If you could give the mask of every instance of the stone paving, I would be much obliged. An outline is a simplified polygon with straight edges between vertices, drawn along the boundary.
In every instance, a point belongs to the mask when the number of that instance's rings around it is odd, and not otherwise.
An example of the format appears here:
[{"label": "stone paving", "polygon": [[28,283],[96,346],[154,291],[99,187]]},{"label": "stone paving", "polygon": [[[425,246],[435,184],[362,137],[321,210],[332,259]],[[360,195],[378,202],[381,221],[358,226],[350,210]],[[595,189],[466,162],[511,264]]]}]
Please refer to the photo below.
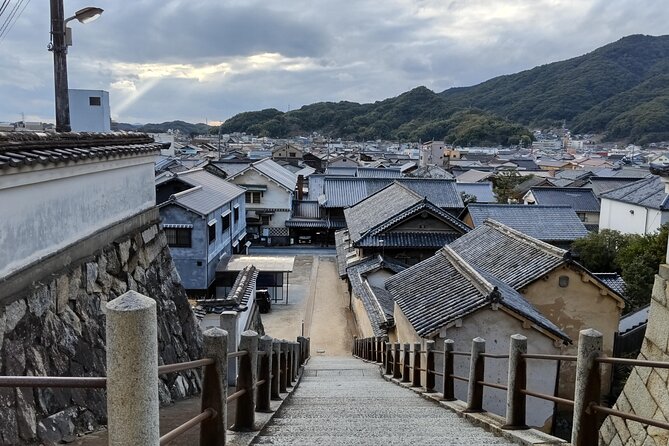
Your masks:
[{"label": "stone paving", "polygon": [[350,357],[312,357],[307,366],[299,386],[251,444],[302,445],[439,445],[466,446],[487,445],[508,445],[517,444],[474,425],[450,411],[417,395],[412,391],[387,382],[380,376],[378,366]]}]

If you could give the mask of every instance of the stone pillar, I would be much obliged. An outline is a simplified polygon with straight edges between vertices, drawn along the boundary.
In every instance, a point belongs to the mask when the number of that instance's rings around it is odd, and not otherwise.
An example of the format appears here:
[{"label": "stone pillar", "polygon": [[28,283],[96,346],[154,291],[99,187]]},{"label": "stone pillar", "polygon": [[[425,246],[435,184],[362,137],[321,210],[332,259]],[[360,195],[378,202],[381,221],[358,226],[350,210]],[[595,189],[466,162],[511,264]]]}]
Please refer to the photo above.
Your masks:
[{"label": "stone pillar", "polygon": [[454,374],[454,359],[452,353],[454,350],[454,340],[450,339],[446,339],[444,342],[443,367],[442,374],[443,372],[443,399],[447,401],[455,401],[454,390],[454,379],[450,376]]},{"label": "stone pillar", "polygon": [[202,383],[201,410],[203,411],[210,408],[216,411],[216,417],[201,422],[200,433],[200,445],[215,444],[225,444],[227,424],[227,372],[228,368],[227,333],[219,328],[210,328],[203,333],[204,357],[214,359],[214,364],[205,367]]},{"label": "stone pillar", "polygon": [[600,404],[600,395],[601,383],[599,366],[595,359],[601,355],[602,345],[602,334],[594,329],[580,330],[577,356],[574,401],[574,407],[571,442],[573,446],[579,446],[596,445],[598,441],[598,418],[596,412],[587,409],[590,403]]},{"label": "stone pillar", "polygon": [[271,396],[272,400],[281,400],[280,395],[281,363],[282,359],[281,358],[282,354],[281,349],[281,342],[275,338],[272,342],[272,353],[273,351],[272,371]]},{"label": "stone pillar", "polygon": [[393,378],[397,379],[401,378],[400,343],[398,342],[393,344]]},{"label": "stone pillar", "polygon": [[288,382],[288,368],[287,345],[287,340],[281,340],[280,345],[281,349],[280,364],[280,392],[283,393],[287,392]]},{"label": "stone pillar", "polygon": [[259,377],[258,381],[264,380],[265,382],[259,385],[257,391],[257,405],[256,410],[260,412],[270,412],[271,390],[271,384],[272,380],[271,376],[273,347],[272,338],[266,335],[260,338],[258,349],[261,354],[258,359],[259,363]]},{"label": "stone pillar", "polygon": [[298,336],[297,340],[300,346],[299,364],[302,365],[306,362],[307,355],[306,354],[306,338],[302,336]]},{"label": "stone pillar", "polygon": [[295,383],[297,380],[299,368],[299,344],[296,342],[292,342],[293,360],[292,375],[292,379]]},{"label": "stone pillar", "polygon": [[293,367],[294,363],[292,343],[286,340],[285,346],[286,364],[286,377],[287,387],[292,387],[293,375]]},{"label": "stone pillar", "polygon": [[468,389],[467,412],[480,412],[484,409],[482,407],[483,401],[483,386],[476,382],[484,380],[484,357],[480,355],[485,352],[485,340],[479,337],[473,339],[470,360],[470,369],[468,385]]},{"label": "stone pillar", "polygon": [[435,391],[435,364],[434,353],[435,341],[430,340],[425,342],[426,359],[426,363],[425,367],[426,371],[425,378],[425,384],[426,392],[430,393]]},{"label": "stone pillar", "polygon": [[358,349],[358,340],[357,336],[354,336],[353,339],[353,345],[352,354],[355,356],[359,356]]},{"label": "stone pillar", "polygon": [[521,393],[521,389],[526,389],[526,360],[521,356],[527,353],[527,338],[519,334],[515,334],[510,337],[508,378],[507,383],[506,423],[503,427],[506,429],[527,429],[526,420],[526,396]]},{"label": "stone pillar", "polygon": [[255,388],[257,379],[258,339],[258,335],[255,331],[249,330],[243,332],[241,336],[239,350],[248,352],[247,354],[239,358],[239,371],[237,391],[244,389],[246,392],[237,399],[235,423],[235,430],[242,431],[253,430],[255,419]]},{"label": "stone pillar", "polygon": [[[220,328],[228,333],[228,352],[232,353],[237,351],[237,323],[238,313],[234,311],[223,311],[220,316]],[[238,360],[233,360],[228,362],[228,386],[236,386],[237,382],[238,366]]]},{"label": "stone pillar", "polygon": [[385,353],[384,357],[385,367],[385,372],[383,372],[387,375],[391,375],[393,370],[393,360],[392,345],[391,343],[386,341],[384,344],[384,349]]},{"label": "stone pillar", "polygon": [[411,361],[410,352],[410,343],[405,343],[403,347],[403,365],[402,378],[402,382],[411,382],[410,375],[410,359]]},{"label": "stone pillar", "polygon": [[421,367],[421,343],[414,343],[413,360],[413,378],[412,387],[421,387],[421,372],[422,374]]},{"label": "stone pillar", "polygon": [[159,422],[157,317],[155,301],[134,291],[130,291],[106,304],[107,380],[108,441],[110,445],[136,445],[158,446],[160,437]]}]

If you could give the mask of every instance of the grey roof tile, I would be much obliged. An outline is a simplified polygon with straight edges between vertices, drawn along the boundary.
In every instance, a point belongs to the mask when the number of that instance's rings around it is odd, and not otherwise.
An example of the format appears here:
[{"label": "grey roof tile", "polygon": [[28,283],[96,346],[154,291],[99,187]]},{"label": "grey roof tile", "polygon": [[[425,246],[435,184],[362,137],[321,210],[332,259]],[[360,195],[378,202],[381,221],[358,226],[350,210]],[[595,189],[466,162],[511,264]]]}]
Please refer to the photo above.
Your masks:
[{"label": "grey roof tile", "polygon": [[161,206],[177,203],[202,215],[206,215],[241,195],[245,193],[245,190],[202,169],[203,168],[199,168],[183,172],[180,172],[170,177],[163,177],[159,180],[164,183],[173,179],[177,179],[186,183],[194,187],[173,195],[170,199],[161,204]]},{"label": "grey roof tile", "polygon": [[231,175],[231,179],[243,174],[247,169],[255,169],[266,177],[270,178],[280,184],[285,188],[292,192],[295,188],[297,181],[297,176],[274,161],[270,158],[264,158],[264,159],[251,163],[248,167],[243,170]]},{"label": "grey roof tile", "polygon": [[600,212],[600,205],[599,201],[591,189],[564,187],[532,187],[531,191],[535,198],[536,204],[545,205],[569,205],[577,212]]},{"label": "grey roof tile", "polygon": [[471,203],[464,212],[470,215],[475,227],[482,225],[486,219],[492,219],[537,239],[548,242],[565,241],[572,241],[587,236],[588,231],[572,207],[568,206],[520,205],[494,204],[487,204]]},{"label": "grey roof tile", "polygon": [[486,272],[482,273],[464,259],[454,250],[447,246],[441,250],[434,256],[395,275],[386,280],[385,285],[404,314],[420,336],[432,336],[447,324],[496,303],[502,305],[534,322],[539,326],[566,341],[570,340],[566,334],[539,312],[517,292],[513,288]]},{"label": "grey roof tile", "polygon": [[476,197],[476,203],[496,203],[497,201],[496,197],[493,191],[493,186],[491,182],[486,182],[468,183],[456,182],[456,189],[460,194],[464,193]]},{"label": "grey roof tile", "polygon": [[665,194],[664,185],[659,176],[650,176],[622,187],[612,190],[601,195],[601,199],[609,199],[638,205],[649,208],[661,210],[669,210],[669,195]]}]

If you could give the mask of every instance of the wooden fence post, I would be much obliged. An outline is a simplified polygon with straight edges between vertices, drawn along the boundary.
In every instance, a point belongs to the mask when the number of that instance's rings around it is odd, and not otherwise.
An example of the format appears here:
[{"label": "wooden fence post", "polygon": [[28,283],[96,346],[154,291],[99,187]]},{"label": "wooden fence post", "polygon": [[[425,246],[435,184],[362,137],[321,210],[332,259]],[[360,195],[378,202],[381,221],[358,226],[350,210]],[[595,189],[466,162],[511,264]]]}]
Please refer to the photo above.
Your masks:
[{"label": "wooden fence post", "polygon": [[526,422],[526,396],[520,391],[526,388],[526,360],[521,356],[527,353],[527,338],[519,334],[515,334],[510,336],[508,381],[507,384],[506,424],[502,427],[505,429],[528,429]]},{"label": "wooden fence post", "polygon": [[412,387],[421,387],[421,343],[414,343],[413,362],[413,376]]},{"label": "wooden fence post", "polygon": [[589,408],[590,403],[600,404],[601,379],[599,363],[594,360],[601,355],[602,345],[602,334],[594,329],[580,330],[577,358],[574,403],[574,407],[571,443],[575,446],[581,446],[596,445],[598,441],[598,430],[599,426],[597,414]]},{"label": "wooden fence post", "polygon": [[435,366],[434,351],[435,341],[429,340],[431,341],[426,341],[425,349],[426,353],[426,382],[425,384],[426,392],[431,393],[435,391]]},{"label": "wooden fence post", "polygon": [[201,403],[201,411],[210,408],[216,412],[216,416],[202,422],[200,428],[200,446],[213,446],[225,443],[227,424],[227,390],[228,386],[227,375],[228,368],[227,333],[219,328],[209,328],[203,334],[204,357],[214,359],[214,364],[205,366],[202,382]]},{"label": "wooden fence post", "polygon": [[450,339],[446,339],[444,343],[443,375],[443,399],[447,401],[455,401],[454,390],[454,379],[451,377],[454,373],[454,358],[452,354],[454,350],[454,340]]},{"label": "wooden fence post", "polygon": [[483,411],[483,385],[479,384],[479,381],[483,381],[485,373],[484,374],[485,358],[480,354],[485,353],[485,340],[479,337],[473,339],[472,344],[470,362],[470,369],[468,387],[468,396],[466,412],[479,412]]},{"label": "wooden fence post", "polygon": [[240,431],[253,430],[255,421],[255,390],[257,379],[258,339],[258,334],[254,331],[248,330],[241,333],[241,337],[239,347],[239,351],[246,351],[247,354],[239,358],[239,373],[237,383],[237,391],[245,389],[245,393],[237,399],[234,429]]}]

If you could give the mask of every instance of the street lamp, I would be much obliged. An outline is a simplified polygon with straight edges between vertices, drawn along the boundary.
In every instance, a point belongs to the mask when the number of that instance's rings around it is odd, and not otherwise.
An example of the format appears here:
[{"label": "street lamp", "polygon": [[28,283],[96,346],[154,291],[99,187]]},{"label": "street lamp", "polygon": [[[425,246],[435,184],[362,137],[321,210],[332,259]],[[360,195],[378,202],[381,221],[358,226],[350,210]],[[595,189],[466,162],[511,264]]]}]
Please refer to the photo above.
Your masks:
[{"label": "street lamp", "polygon": [[51,42],[47,48],[53,52],[54,60],[55,107],[56,111],[56,132],[67,132],[71,131],[70,121],[66,55],[67,57],[67,46],[71,44],[71,34],[65,24],[75,19],[82,23],[88,23],[98,18],[103,12],[102,8],[90,7],[84,8],[76,12],[74,16],[65,19],[64,14],[63,0],[50,0],[51,22]]}]

